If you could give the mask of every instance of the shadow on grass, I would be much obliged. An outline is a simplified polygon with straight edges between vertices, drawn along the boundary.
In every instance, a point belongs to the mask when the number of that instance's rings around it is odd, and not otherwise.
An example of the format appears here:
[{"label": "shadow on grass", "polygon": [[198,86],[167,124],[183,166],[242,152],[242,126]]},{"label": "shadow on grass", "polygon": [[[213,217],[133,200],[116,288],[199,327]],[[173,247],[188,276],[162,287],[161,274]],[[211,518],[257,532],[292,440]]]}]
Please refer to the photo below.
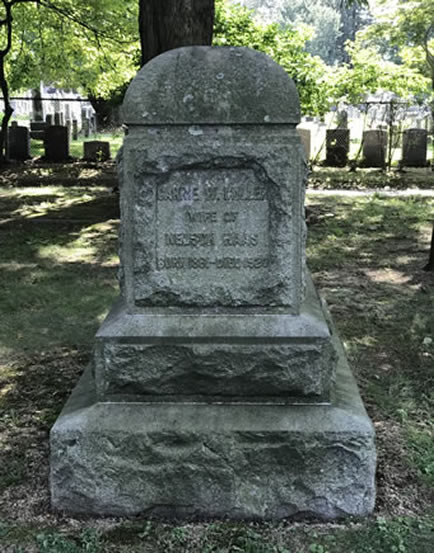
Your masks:
[{"label": "shadow on grass", "polygon": [[[3,444],[3,471],[0,475],[0,515],[13,519],[30,518],[48,513],[48,430],[89,358],[94,333],[117,292],[115,253],[117,245],[116,197],[109,195],[75,204],[49,207],[37,219],[18,215],[0,227],[0,237],[3,241],[1,309],[6,315],[0,323],[0,347],[11,354],[11,360],[1,373],[0,421]],[[310,227],[308,260],[315,279],[330,306],[347,349],[379,437],[379,508],[383,511],[403,513],[421,512],[427,503],[428,487],[421,488],[418,469],[410,467],[408,449],[399,424],[406,418],[417,432],[425,419],[432,417],[433,407],[429,394],[432,383],[433,348],[423,343],[425,337],[434,336],[432,275],[421,271],[429,240],[429,227],[424,235],[429,207],[428,201],[384,199],[345,199],[323,198],[310,203],[315,220]]]},{"label": "shadow on grass", "polygon": [[[0,225],[0,240],[2,245],[0,307],[4,315],[0,320],[0,348],[3,360],[0,370],[0,433],[2,444],[0,455],[0,517],[37,516],[49,512],[48,480],[48,432],[80,374],[88,362],[95,333],[118,290],[116,277],[117,265],[118,200],[108,191],[88,200],[85,191],[70,190],[64,197],[43,193],[38,196],[5,198],[2,211],[4,219]],[[23,203],[29,199],[31,210],[23,209]]]},{"label": "shadow on grass", "polygon": [[[422,200],[361,199],[349,201],[324,198],[309,205],[316,219],[309,229],[309,243],[308,260],[316,281],[326,297],[344,339],[348,344],[350,355],[356,363],[356,368],[362,381],[367,370],[367,386],[382,396],[382,409],[390,413],[406,406],[397,404],[397,392],[418,407],[426,400],[430,385],[434,383],[434,376],[427,366],[433,361],[433,350],[424,346],[424,338],[434,335],[434,275],[422,271],[428,247],[429,225],[425,225],[429,218],[432,203]],[[394,387],[396,393],[389,394]]]},{"label": "shadow on grass", "polygon": [[[429,245],[429,220],[433,204],[425,199],[380,199],[376,197],[353,200],[331,198],[313,199],[310,203],[312,222],[309,228],[308,261],[321,294],[325,296],[347,350],[350,364],[358,379],[367,408],[376,426],[379,455],[377,480],[379,497],[378,506],[382,509],[405,512],[434,498],[434,480],[424,488],[420,477],[427,471],[434,475],[434,447],[427,445],[426,433],[432,432],[434,411],[432,392],[434,385],[433,363],[434,359],[434,274],[423,271]],[[425,448],[418,456],[420,463],[413,463],[413,447]],[[414,432],[417,437],[413,444],[405,438],[408,431]]]},{"label": "shadow on grass", "polygon": [[[1,272],[2,276],[0,303],[3,312],[8,314],[0,322],[0,348],[8,352],[20,352],[46,348],[54,344],[90,344],[94,333],[117,291],[116,272],[117,231],[119,214],[117,197],[108,191],[104,195],[80,202],[76,194],[68,197],[68,201],[78,201],[72,205],[50,204],[36,217],[13,214],[18,209],[15,197],[5,203],[4,214],[9,208],[11,217],[0,224],[0,240],[2,244]],[[45,206],[47,196],[42,194],[40,206]]]}]

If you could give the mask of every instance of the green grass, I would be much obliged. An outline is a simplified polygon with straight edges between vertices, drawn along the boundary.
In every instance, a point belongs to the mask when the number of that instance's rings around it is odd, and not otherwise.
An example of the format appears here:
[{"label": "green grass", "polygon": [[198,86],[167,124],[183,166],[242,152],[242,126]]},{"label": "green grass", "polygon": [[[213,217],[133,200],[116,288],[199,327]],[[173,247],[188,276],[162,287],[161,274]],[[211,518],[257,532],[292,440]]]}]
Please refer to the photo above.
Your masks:
[{"label": "green grass", "polygon": [[117,292],[117,265],[118,199],[111,189],[113,174],[72,163],[64,167],[24,167],[18,175],[11,170],[0,176],[0,237],[2,244],[0,295],[0,357],[0,551],[43,553],[164,553],[169,552],[214,553],[431,553],[434,530],[432,499],[434,495],[434,403],[432,393],[434,382],[434,308],[433,275],[420,270],[427,260],[434,200],[426,198],[340,197],[307,196],[309,206],[308,261],[317,285],[329,305],[377,432],[378,460],[378,497],[376,513],[371,518],[333,523],[238,523],[225,521],[172,523],[142,519],[99,520],[71,519],[50,512],[48,489],[48,432],[90,356],[95,333]]},{"label": "green grass", "polygon": [[8,315],[0,320],[0,352],[33,351],[53,345],[90,344],[94,333],[100,323],[117,291],[116,276],[117,257],[116,252],[118,225],[117,197],[105,187],[70,187],[66,189],[56,186],[41,188],[23,188],[0,192],[2,202],[1,217],[9,218],[2,226],[1,232],[3,244],[1,265],[2,273],[0,309]]},{"label": "green grass", "polygon": [[190,553],[431,553],[434,529],[433,520],[426,517],[414,518],[400,517],[390,520],[379,517],[374,521],[345,525],[292,525],[284,523],[272,523],[264,524],[219,522],[188,524],[172,524],[155,522],[141,523],[115,523],[111,530],[100,530],[89,528],[83,530],[60,532],[52,528],[39,529],[0,525],[0,540],[8,539],[10,543],[20,542],[21,551],[27,551],[26,546],[39,553],[132,553],[177,552]]},{"label": "green grass", "polygon": [[368,169],[351,171],[347,168],[328,168],[320,166],[315,166],[310,177],[310,186],[314,188],[323,189],[354,190],[365,190],[370,189],[389,190],[426,189],[430,190],[434,189],[434,171],[430,168],[406,168],[402,172],[394,170],[388,172],[378,169]]}]

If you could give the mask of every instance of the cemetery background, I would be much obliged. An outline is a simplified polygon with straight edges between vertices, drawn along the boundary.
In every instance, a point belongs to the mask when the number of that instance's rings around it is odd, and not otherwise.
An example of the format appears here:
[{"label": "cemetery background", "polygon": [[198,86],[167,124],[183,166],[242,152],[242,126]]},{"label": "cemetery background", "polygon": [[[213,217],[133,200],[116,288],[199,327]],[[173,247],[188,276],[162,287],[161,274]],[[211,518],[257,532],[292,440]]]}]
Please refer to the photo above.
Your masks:
[{"label": "cemetery background", "polygon": [[[49,515],[46,488],[47,432],[89,357],[90,341],[116,291],[116,199],[110,191],[114,181],[111,165],[107,164],[108,172],[97,167],[25,167],[2,173],[2,240],[4,261],[3,311],[10,315],[2,321],[2,366],[1,429],[5,447],[2,452],[0,540],[4,548],[33,551],[154,551],[179,550],[266,551],[347,551],[351,546],[357,551],[430,551],[432,536],[432,399],[428,391],[432,388],[432,276],[419,270],[426,260],[433,202],[419,197],[385,198],[378,192],[364,198],[308,197],[312,209],[308,256],[316,280],[328,300],[345,341],[379,436],[379,501],[374,518],[359,524],[274,526],[215,524],[160,524],[144,521],[78,521]],[[406,188],[410,184],[432,189],[432,174],[421,168],[402,175],[363,171],[351,174],[338,169],[315,171],[310,182],[318,188],[389,187]]]}]

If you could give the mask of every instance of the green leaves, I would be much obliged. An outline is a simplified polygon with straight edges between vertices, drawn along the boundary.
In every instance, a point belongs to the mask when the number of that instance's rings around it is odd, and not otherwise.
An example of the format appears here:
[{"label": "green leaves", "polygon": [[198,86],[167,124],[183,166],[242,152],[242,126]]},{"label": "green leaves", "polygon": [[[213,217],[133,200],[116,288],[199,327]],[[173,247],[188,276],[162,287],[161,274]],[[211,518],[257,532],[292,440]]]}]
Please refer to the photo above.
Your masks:
[{"label": "green leaves", "polygon": [[49,0],[42,0],[40,7],[33,3],[18,4],[14,7],[13,46],[7,61],[7,72],[11,87],[14,91],[37,85],[39,81],[52,82],[68,88],[81,88],[86,92],[99,97],[108,98],[112,93],[131,79],[137,70],[139,44],[138,40],[137,15],[138,4],[137,0],[60,0],[56,2]]},{"label": "green leaves", "polygon": [[312,36],[312,29],[304,24],[296,29],[291,26],[281,26],[277,23],[265,25],[254,20],[252,11],[238,5],[231,5],[221,0],[216,0],[216,13],[214,35],[214,45],[246,46],[263,52],[270,56],[286,70],[296,83],[303,112],[311,114],[324,114],[328,108],[328,99],[327,67],[321,59],[308,53],[305,49],[305,44]]}]

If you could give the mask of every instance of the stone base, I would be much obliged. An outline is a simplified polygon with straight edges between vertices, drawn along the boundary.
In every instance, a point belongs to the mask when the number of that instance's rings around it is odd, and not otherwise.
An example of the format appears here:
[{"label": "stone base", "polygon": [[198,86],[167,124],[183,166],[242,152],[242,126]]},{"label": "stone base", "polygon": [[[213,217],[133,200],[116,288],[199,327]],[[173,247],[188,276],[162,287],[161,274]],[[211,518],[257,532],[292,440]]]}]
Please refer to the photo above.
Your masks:
[{"label": "stone base", "polygon": [[207,402],[317,403],[329,403],[333,386],[336,358],[328,325],[319,298],[309,275],[307,275],[307,292],[299,316],[277,310],[221,310],[217,312],[192,309],[181,312],[168,309],[147,309],[137,313],[129,313],[123,300],[117,302],[97,333],[94,355],[96,389],[98,401],[161,402],[163,396],[173,402],[195,402],[199,399]]},{"label": "stone base", "polygon": [[375,496],[375,459],[374,430],[364,408],[338,339],[334,337],[339,358],[334,405],[220,404],[192,403],[97,403],[91,370],[86,371],[51,432],[51,490],[53,507],[62,511],[100,515],[134,515],[194,518],[211,517],[237,519],[279,519],[296,515],[331,519],[348,515],[363,516],[373,511]]}]

